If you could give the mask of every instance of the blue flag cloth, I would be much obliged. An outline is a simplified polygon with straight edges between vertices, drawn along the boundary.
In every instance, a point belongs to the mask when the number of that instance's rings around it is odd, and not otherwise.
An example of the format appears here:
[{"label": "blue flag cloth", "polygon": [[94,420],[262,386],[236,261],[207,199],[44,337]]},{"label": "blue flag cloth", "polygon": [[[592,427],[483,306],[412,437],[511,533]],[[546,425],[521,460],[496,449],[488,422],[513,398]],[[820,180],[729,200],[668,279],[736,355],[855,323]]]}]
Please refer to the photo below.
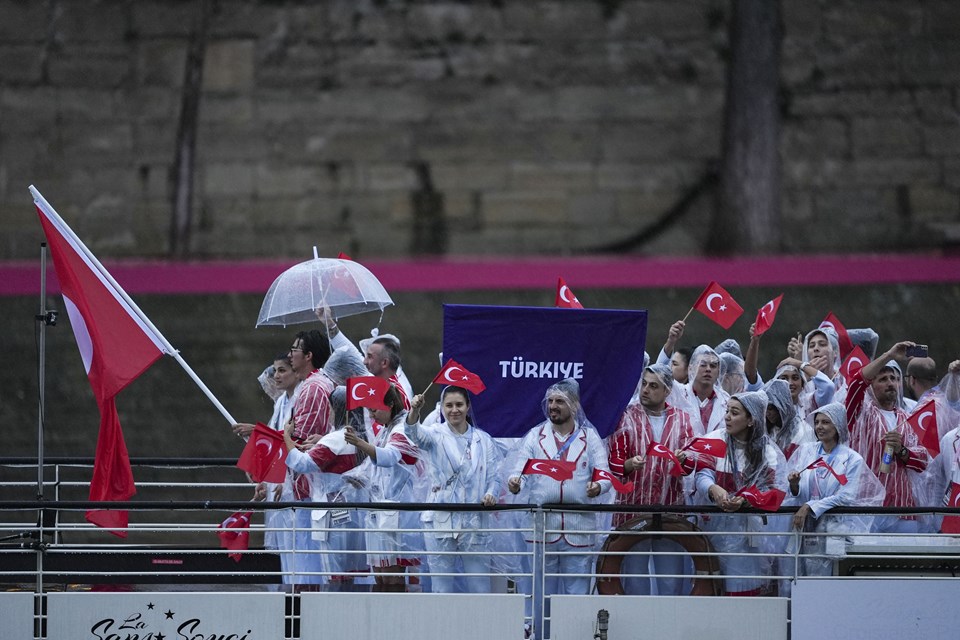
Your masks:
[{"label": "blue flag cloth", "polygon": [[541,403],[547,387],[563,378],[575,378],[580,385],[581,403],[587,417],[604,438],[613,432],[642,375],[647,324],[647,311],[456,305],[444,304],[443,359],[452,358],[480,377],[486,386],[484,393],[472,396],[472,407],[480,426],[494,437],[519,437],[544,420]]}]

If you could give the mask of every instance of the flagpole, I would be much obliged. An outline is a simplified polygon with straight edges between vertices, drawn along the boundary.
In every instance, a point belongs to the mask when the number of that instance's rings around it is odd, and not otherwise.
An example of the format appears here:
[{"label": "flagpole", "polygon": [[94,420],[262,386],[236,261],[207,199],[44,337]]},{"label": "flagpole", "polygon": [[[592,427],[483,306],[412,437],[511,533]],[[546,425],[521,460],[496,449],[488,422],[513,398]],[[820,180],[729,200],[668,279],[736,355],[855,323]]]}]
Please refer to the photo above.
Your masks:
[{"label": "flagpole", "polygon": [[691,314],[695,309],[695,307],[691,307],[689,311],[687,313],[682,320],[685,323]]},{"label": "flagpole", "polygon": [[33,185],[28,188],[34,199],[35,203],[42,207],[46,213],[55,219],[70,232],[78,247],[127,304],[162,343],[168,355],[172,356],[231,425],[237,422],[199,377],[164,336],[149,319],[103,266],[96,257],[83,243]]}]

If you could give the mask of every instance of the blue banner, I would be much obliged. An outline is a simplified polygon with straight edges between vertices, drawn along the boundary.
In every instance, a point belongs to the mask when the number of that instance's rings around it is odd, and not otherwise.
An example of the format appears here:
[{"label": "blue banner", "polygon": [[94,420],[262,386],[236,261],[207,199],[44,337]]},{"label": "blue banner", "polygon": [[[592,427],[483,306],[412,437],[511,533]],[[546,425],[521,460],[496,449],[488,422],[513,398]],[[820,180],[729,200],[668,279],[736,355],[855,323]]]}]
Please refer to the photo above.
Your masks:
[{"label": "blue banner", "polygon": [[613,432],[642,375],[647,321],[647,311],[456,305],[444,305],[443,360],[453,359],[481,377],[487,388],[482,394],[472,396],[473,409],[480,427],[495,437],[519,437],[544,420],[541,404],[546,390],[551,384],[565,378],[574,378],[580,383],[581,401],[587,417],[604,437]]}]

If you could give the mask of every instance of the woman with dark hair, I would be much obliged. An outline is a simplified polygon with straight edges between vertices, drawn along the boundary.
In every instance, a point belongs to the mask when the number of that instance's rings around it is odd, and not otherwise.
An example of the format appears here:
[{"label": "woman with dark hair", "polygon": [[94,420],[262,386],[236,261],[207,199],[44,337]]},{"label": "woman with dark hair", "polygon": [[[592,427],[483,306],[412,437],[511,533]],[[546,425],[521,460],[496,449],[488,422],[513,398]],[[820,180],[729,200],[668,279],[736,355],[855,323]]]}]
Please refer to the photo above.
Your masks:
[{"label": "woman with dark hair", "polygon": [[[412,408],[406,419],[406,434],[424,453],[430,486],[427,502],[436,503],[471,503],[494,507],[501,493],[502,479],[499,473],[502,456],[497,445],[489,435],[474,424],[469,394],[465,389],[448,385],[441,393],[440,405],[444,422],[425,426],[419,422],[420,409],[424,402],[423,394],[415,396],[411,402]],[[482,574],[491,572],[490,535],[484,530],[488,527],[489,513],[438,511],[424,511],[420,519],[425,524],[424,541],[428,552],[443,552],[429,556],[430,572],[448,574],[459,573]],[[460,592],[482,593],[490,591],[490,578],[485,576],[462,577],[463,589],[457,588],[457,577],[453,575],[431,575],[433,592]]]},{"label": "woman with dark hair", "polygon": [[[345,430],[345,440],[368,457],[360,466],[344,474],[344,480],[367,487],[370,501],[376,503],[399,502],[414,502],[414,487],[419,473],[417,467],[421,454],[419,449],[405,434],[403,424],[406,414],[400,393],[392,383],[384,397],[385,409],[371,410],[374,420],[382,426],[370,443],[349,426]],[[415,512],[380,509],[368,511],[365,518],[367,562],[374,573],[377,591],[405,591],[403,574],[407,566],[419,565],[418,556],[422,550],[422,540],[418,533],[403,533],[397,529],[418,529]]]},{"label": "woman with dark hair", "polygon": [[[765,422],[768,399],[766,394],[762,391],[734,394],[727,403],[724,428],[712,431],[703,437],[724,440],[727,454],[719,459],[698,455],[695,500],[701,504],[713,504],[732,514],[748,504],[745,498],[735,493],[751,487],[764,492],[774,489],[786,490],[785,461],[782,452],[767,436]],[[726,554],[751,554],[747,555],[722,555],[719,559],[722,572],[729,577],[724,580],[727,595],[752,596],[764,594],[767,583],[762,577],[771,564],[763,561],[762,554],[777,550],[779,540],[771,536],[758,535],[765,531],[772,532],[773,527],[767,527],[765,518],[759,515],[711,515],[703,517],[702,529],[720,534],[709,536],[716,551]]]}]

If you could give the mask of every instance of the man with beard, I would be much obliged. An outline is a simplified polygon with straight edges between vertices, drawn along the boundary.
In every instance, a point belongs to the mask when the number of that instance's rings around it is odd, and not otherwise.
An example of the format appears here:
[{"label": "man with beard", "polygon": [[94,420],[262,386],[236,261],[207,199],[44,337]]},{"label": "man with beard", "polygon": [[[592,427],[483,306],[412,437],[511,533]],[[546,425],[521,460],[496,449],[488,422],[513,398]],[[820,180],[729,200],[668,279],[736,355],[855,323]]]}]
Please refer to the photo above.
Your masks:
[{"label": "man with beard", "polygon": [[[599,502],[597,498],[612,487],[609,479],[594,480],[594,470],[609,473],[606,449],[596,430],[586,418],[580,403],[579,383],[572,379],[566,379],[549,386],[541,404],[547,420],[534,427],[520,441],[508,473],[508,490],[529,504],[591,504]],[[544,594],[586,595],[589,591],[592,556],[588,553],[593,550],[596,541],[593,532],[598,528],[596,513],[568,513],[552,511],[546,514],[545,530],[549,532],[543,541],[547,544],[542,571],[553,576],[545,579]],[[527,461],[566,461],[575,467],[572,478],[562,481],[546,474],[551,467],[547,464],[523,476]],[[524,593],[531,594],[531,578],[521,578],[518,582]],[[540,628],[541,612],[534,612],[535,625]],[[535,539],[527,539],[528,544],[536,544]]]},{"label": "man with beard", "polygon": [[[910,507],[915,506],[910,471],[915,475],[924,471],[930,459],[913,430],[906,422],[908,416],[900,404],[899,366],[893,358],[904,358],[908,347],[914,346],[913,342],[906,341],[897,343],[853,375],[848,388],[845,402],[850,433],[850,447],[859,453],[882,482],[886,492],[883,506]],[[916,533],[919,527],[915,515],[877,517],[874,524],[874,531],[896,533]],[[881,470],[885,457],[889,471]]]},{"label": "man with beard", "polygon": [[[681,461],[686,457],[680,450],[693,436],[689,416],[684,412],[666,403],[673,387],[673,377],[669,365],[655,364],[645,368],[641,383],[639,402],[629,404],[610,442],[609,466],[612,472],[633,483],[633,492],[617,494],[617,503],[631,505],[655,505],[684,504],[683,477],[671,459],[646,454],[652,445],[675,453]],[[684,572],[683,555],[644,555],[629,559],[639,574],[650,574],[650,578],[629,579],[624,585],[628,593],[636,595],[682,595],[683,580],[676,578],[657,578],[656,575],[678,575]],[[664,552],[676,550],[676,545],[666,540],[654,539],[635,545],[632,551],[647,551]],[[637,514],[617,513],[614,517],[614,526],[620,526]]]}]

